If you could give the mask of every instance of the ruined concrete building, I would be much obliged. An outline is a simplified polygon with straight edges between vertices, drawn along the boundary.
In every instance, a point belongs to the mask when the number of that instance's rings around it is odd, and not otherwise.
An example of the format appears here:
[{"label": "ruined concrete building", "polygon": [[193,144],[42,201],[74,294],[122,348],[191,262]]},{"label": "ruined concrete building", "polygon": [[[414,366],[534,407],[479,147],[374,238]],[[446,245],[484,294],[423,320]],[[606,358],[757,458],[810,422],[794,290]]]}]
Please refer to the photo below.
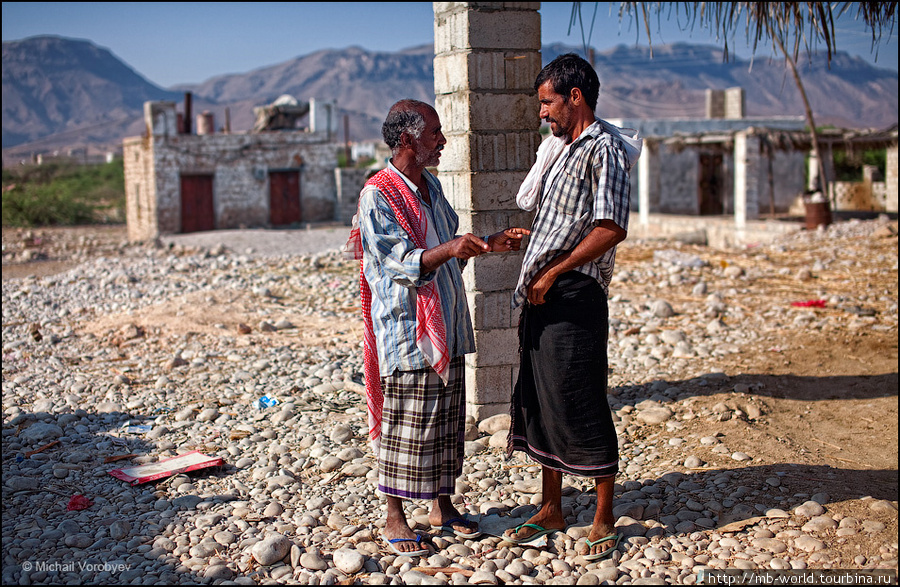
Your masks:
[{"label": "ruined concrete building", "polygon": [[[256,109],[257,125],[250,133],[215,133],[210,113],[202,113],[197,118],[197,134],[190,133],[190,100],[186,99],[184,116],[176,112],[175,102],[149,102],[144,104],[145,136],[124,139],[124,157],[128,235],[131,241],[144,241],[166,234],[246,227],[280,227],[327,221],[349,222],[363,179],[356,170],[337,170],[337,154],[342,147],[335,142],[336,116],[334,104],[311,100],[303,105],[284,96],[272,105]],[[308,115],[308,128],[297,128],[298,120]]]},{"label": "ruined concrete building", "polygon": [[[631,232],[638,234],[678,234],[689,232],[698,215],[706,218],[704,243],[724,247],[765,240],[771,235],[794,230],[796,226],[762,221],[763,216],[770,218],[795,212],[803,194],[815,188],[818,171],[817,161],[810,157],[811,139],[803,116],[744,117],[744,89],[731,87],[727,90],[706,90],[706,118],[609,120],[618,126],[637,129],[644,139],[643,152],[632,178],[632,206],[639,214]],[[820,143],[830,184],[832,207],[837,210],[897,212],[897,132],[895,127],[886,131],[820,131]],[[832,149],[860,149],[868,146],[887,148],[886,181],[834,182]]]}]

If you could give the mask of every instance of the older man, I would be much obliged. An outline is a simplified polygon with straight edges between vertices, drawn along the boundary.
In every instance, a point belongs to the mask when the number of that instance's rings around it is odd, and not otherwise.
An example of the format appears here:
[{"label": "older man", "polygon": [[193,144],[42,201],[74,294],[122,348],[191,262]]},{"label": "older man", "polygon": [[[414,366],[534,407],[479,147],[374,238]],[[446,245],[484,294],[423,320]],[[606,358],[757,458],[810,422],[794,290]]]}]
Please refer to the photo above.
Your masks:
[{"label": "older man", "polygon": [[392,107],[383,125],[383,137],[393,154],[388,166],[369,180],[361,193],[356,223],[348,247],[362,260],[361,285],[365,332],[365,372],[370,431],[379,466],[378,489],[386,496],[388,509],[383,535],[389,547],[398,553],[411,556],[427,554],[422,536],[410,530],[403,507],[403,499],[432,499],[429,520],[433,527],[467,539],[479,536],[478,524],[461,516],[450,500],[462,470],[465,420],[464,355],[474,350],[474,337],[461,275],[465,260],[486,252],[518,250],[526,229],[513,228],[482,239],[472,234],[457,235],[458,217],[444,196],[439,180],[425,168],[437,166],[446,141],[437,112],[426,103],[404,99]]},{"label": "older man", "polygon": [[522,208],[537,210],[513,303],[523,306],[520,330],[522,354],[518,381],[513,392],[510,450],[522,450],[542,466],[543,505],[536,515],[505,535],[512,541],[523,545],[567,526],[561,508],[561,483],[563,473],[596,479],[597,508],[588,540],[588,561],[609,556],[619,544],[612,511],[614,479],[618,469],[617,438],[606,396],[608,319],[607,292],[614,264],[616,245],[626,237],[629,214],[629,170],[636,156],[626,150],[627,141],[615,128],[594,116],[600,88],[597,74],[585,60],[573,54],[559,56],[541,71],[535,82],[541,118],[548,122],[553,135],[542,143],[537,162],[516,199]]}]

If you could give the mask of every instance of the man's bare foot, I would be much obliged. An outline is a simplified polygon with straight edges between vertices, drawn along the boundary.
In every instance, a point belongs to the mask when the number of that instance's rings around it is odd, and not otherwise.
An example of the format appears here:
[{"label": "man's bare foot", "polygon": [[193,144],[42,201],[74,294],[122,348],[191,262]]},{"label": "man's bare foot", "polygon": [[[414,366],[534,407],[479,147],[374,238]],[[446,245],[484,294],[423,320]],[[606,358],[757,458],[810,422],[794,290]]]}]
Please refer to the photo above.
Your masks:
[{"label": "man's bare foot", "polygon": [[614,538],[601,542],[593,543],[608,536],[612,536],[616,534],[614,522],[597,522],[596,519],[588,536],[588,539],[591,544],[589,555],[598,555],[616,546],[616,539]]},{"label": "man's bare foot", "polygon": [[424,546],[424,541],[416,542],[419,535],[412,530],[405,521],[396,521],[388,520],[382,532],[382,536],[389,542],[394,539],[404,539],[393,543],[394,548],[402,552],[415,552],[421,550]]},{"label": "man's bare foot", "polygon": [[477,522],[473,520],[468,520],[453,506],[449,496],[441,496],[434,501],[432,508],[429,514],[429,522],[433,528],[439,528],[447,525],[452,519],[452,523],[448,526],[460,535],[469,535],[478,536],[480,533]]},{"label": "man's bare foot", "polygon": [[546,514],[541,510],[524,524],[520,526],[518,532],[515,528],[511,528],[504,532],[504,537],[517,542],[525,541],[542,531],[528,525],[540,526],[546,530],[563,530],[567,527],[565,520],[560,513],[559,515]]}]

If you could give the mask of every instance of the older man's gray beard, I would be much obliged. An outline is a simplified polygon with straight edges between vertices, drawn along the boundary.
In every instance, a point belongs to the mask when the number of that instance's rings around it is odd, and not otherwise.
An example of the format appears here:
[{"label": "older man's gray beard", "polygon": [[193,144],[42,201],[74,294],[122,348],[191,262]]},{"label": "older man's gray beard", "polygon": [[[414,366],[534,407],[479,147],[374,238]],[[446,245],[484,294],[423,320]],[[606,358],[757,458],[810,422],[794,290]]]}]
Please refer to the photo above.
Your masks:
[{"label": "older man's gray beard", "polygon": [[418,166],[423,168],[428,167],[436,167],[439,163],[439,154],[441,149],[430,152],[416,152],[416,163]]}]

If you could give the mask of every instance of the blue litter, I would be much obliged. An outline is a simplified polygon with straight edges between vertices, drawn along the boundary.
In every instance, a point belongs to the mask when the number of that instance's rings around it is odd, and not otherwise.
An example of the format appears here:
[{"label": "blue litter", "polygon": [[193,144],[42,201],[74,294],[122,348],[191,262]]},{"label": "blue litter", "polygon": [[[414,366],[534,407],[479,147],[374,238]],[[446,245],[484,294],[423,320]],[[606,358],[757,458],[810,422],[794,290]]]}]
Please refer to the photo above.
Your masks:
[{"label": "blue litter", "polygon": [[266,395],[261,397],[253,402],[252,406],[258,409],[262,409],[272,407],[280,403],[276,398]]}]

